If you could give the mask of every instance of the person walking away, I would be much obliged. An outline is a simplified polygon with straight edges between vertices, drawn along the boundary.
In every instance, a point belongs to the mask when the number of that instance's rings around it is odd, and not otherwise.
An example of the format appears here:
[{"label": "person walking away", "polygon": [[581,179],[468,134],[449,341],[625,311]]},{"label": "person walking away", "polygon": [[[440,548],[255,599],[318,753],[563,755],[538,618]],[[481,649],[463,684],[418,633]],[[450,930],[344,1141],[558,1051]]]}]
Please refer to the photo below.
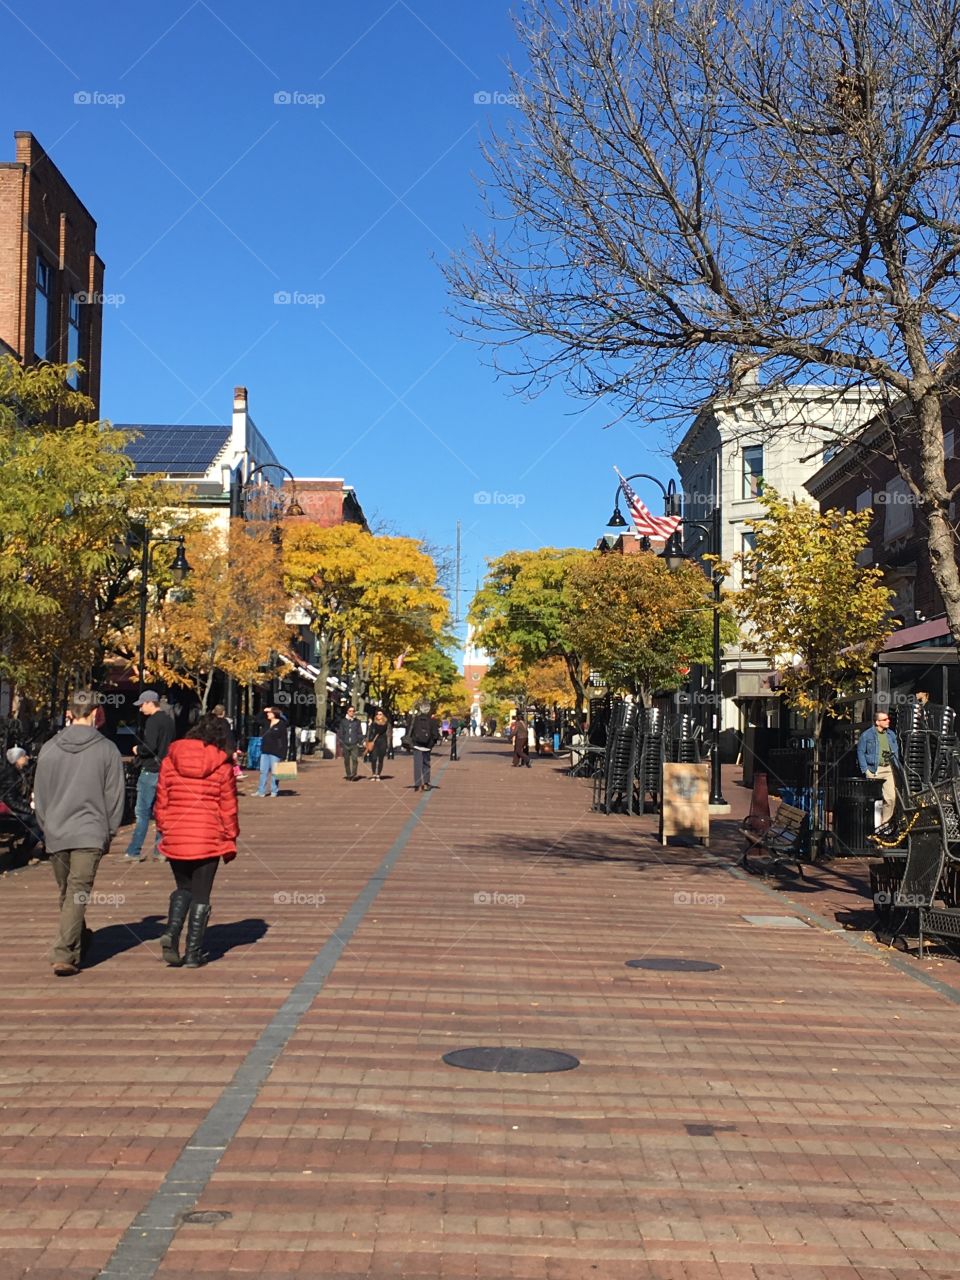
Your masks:
[{"label": "person walking away", "polygon": [[512,767],[522,767],[525,763],[529,768],[529,746],[527,725],[522,716],[517,715],[510,727],[510,733],[513,738],[513,754]]},{"label": "person walking away", "polygon": [[367,739],[365,746],[365,755],[369,762],[373,779],[379,782],[381,778],[384,759],[387,753],[388,737],[391,732],[391,726],[383,710],[378,710],[368,726]]},{"label": "person walking away", "polygon": [[452,717],[450,724],[451,734],[450,761],[458,761],[458,738],[460,730],[460,722],[456,717]]},{"label": "person walking away", "polygon": [[890,728],[890,717],[885,710],[876,710],[874,716],[874,723],[860,734],[857,747],[858,765],[866,778],[879,779],[883,782],[881,828],[886,827],[895,813],[896,791],[893,764],[900,765],[899,745],[896,736]]},{"label": "person walking away", "polygon": [[[221,860],[227,864],[236,857],[239,829],[236,785],[231,761],[229,727],[223,718],[208,714],[182,739],[173,744],[161,767],[156,804],[157,818],[162,832],[161,851],[170,864],[176,886],[170,897],[166,927],[160,940],[164,962],[170,967],[196,968],[206,962],[202,947],[211,912],[210,900],[213,883]],[[179,939],[186,923],[185,955],[180,956]]]},{"label": "person walking away", "polygon": [[[279,792],[279,785],[275,771],[276,765],[286,758],[288,747],[288,724],[277,708],[270,706],[263,711],[268,725],[262,736],[260,764],[260,781],[256,796],[276,798]],[[272,789],[267,792],[268,784]]]},{"label": "person walking away", "polygon": [[357,771],[361,745],[364,740],[363,728],[356,716],[355,707],[351,705],[347,707],[345,716],[338,727],[337,736],[342,752],[346,781],[357,780]]},{"label": "person walking away", "polygon": [[0,779],[0,800],[22,827],[29,843],[26,847],[42,846],[43,838],[31,804],[31,756],[22,746],[12,746],[6,753],[6,760]]},{"label": "person walking away", "polygon": [[[175,721],[171,713],[162,709],[160,696],[155,690],[149,689],[142,692],[134,704],[147,720],[139,743],[133,746],[132,751],[141,765],[137,786],[135,813],[135,824],[125,855],[132,860],[145,861],[142,851],[153,812],[160,766],[175,736]],[[159,847],[160,831],[158,827],[155,833],[154,859],[159,859]]]},{"label": "person walking away", "polygon": [[439,740],[440,735],[438,723],[432,716],[430,702],[425,700],[420,703],[417,712],[411,715],[408,725],[406,736],[413,754],[414,784],[414,791],[427,791],[431,789],[431,751]]},{"label": "person walking away", "polygon": [[85,690],[76,692],[69,703],[73,722],[40,748],[33,791],[36,812],[59,891],[59,928],[51,956],[55,976],[72,976],[78,973],[94,933],[85,925],[85,914],[100,861],[123,820],[125,792],[123,761],[118,748],[94,728],[98,706],[95,693]]}]

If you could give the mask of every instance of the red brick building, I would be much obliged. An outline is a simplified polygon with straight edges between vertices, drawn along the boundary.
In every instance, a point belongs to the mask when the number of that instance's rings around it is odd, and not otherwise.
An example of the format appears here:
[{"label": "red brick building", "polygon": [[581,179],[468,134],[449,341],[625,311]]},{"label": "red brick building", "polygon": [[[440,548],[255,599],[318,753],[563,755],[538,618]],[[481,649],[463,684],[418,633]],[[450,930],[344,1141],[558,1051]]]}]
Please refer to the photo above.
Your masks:
[{"label": "red brick building", "polygon": [[294,496],[302,509],[305,518],[324,527],[333,527],[345,523],[356,523],[366,527],[366,520],[353,488],[339,478],[297,478],[292,482],[287,478],[283,483],[284,492],[292,503]]},{"label": "red brick building", "polygon": [[28,132],[16,132],[16,160],[0,163],[0,341],[24,363],[82,361],[85,369],[76,386],[90,397],[99,410],[103,286],[104,266],[96,252],[96,222],[37,140]]},{"label": "red brick building", "polygon": [[[942,599],[933,578],[927,544],[928,525],[923,513],[887,451],[887,428],[878,421],[868,424],[858,441],[836,452],[807,482],[805,486],[822,510],[860,511],[871,507],[870,544],[862,561],[882,567],[886,584],[893,592],[892,610],[900,624],[879,656],[878,691],[907,694],[924,687],[934,701],[960,707],[960,670],[955,646],[950,636]],[[947,485],[960,483],[960,428],[956,404],[944,409],[944,444]],[[913,447],[906,433],[898,434],[898,446],[903,454]],[[956,500],[951,505],[951,520],[955,522],[960,513]]]}]

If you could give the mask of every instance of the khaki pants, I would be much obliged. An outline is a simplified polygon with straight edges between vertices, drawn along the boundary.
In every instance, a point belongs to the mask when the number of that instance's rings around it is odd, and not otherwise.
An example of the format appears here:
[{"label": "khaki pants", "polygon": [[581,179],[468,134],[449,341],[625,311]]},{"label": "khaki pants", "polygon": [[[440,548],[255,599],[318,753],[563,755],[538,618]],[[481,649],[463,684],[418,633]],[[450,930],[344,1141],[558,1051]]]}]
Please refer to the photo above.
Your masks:
[{"label": "khaki pants", "polygon": [[60,916],[58,935],[51,953],[53,963],[65,962],[78,965],[80,960],[80,947],[86,908],[93,886],[99,862],[103,855],[101,849],[75,849],[55,852],[49,856],[59,890]]},{"label": "khaki pants", "polygon": [[895,780],[891,765],[879,766],[875,773],[867,773],[868,778],[881,780],[883,785],[882,796],[882,824],[889,822],[895,812],[896,796]]}]

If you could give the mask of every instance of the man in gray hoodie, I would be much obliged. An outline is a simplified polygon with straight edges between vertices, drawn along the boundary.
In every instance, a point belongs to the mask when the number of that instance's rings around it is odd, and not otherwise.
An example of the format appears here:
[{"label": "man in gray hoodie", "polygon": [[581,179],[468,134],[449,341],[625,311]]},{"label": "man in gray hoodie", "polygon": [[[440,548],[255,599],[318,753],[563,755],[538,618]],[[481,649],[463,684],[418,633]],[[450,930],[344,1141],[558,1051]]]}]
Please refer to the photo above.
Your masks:
[{"label": "man in gray hoodie", "polygon": [[100,861],[122,821],[124,806],[124,775],[122,758],[117,748],[94,728],[99,703],[94,692],[80,690],[71,698],[72,723],[44,745],[39,753],[34,784],[34,804],[59,889],[60,911],[59,933],[52,951],[53,971],[58,977],[78,974],[90,931],[85,929],[85,912]]}]

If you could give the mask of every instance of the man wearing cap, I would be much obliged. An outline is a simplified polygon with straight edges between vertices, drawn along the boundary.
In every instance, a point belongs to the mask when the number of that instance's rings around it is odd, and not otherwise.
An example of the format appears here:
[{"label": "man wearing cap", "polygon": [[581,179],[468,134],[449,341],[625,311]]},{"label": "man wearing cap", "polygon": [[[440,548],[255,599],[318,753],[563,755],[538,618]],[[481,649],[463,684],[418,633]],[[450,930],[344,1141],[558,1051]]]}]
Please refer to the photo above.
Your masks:
[{"label": "man wearing cap", "polygon": [[[175,735],[175,723],[171,715],[163,713],[160,706],[160,696],[156,690],[148,689],[142,692],[134,705],[139,708],[147,720],[139,743],[131,749],[142,765],[138,779],[135,812],[135,824],[125,856],[132,860],[145,861],[142,850],[148,831],[157,791],[160,765]],[[160,832],[156,831],[154,858],[159,859]]]},{"label": "man wearing cap", "polygon": [[63,977],[77,974],[93,934],[85,925],[85,909],[89,903],[99,862],[122,821],[125,791],[122,757],[115,745],[96,730],[97,695],[87,690],[75,693],[71,700],[72,723],[43,746],[38,757],[34,793],[36,809],[59,890],[60,913],[58,934],[52,953],[54,975]]}]

